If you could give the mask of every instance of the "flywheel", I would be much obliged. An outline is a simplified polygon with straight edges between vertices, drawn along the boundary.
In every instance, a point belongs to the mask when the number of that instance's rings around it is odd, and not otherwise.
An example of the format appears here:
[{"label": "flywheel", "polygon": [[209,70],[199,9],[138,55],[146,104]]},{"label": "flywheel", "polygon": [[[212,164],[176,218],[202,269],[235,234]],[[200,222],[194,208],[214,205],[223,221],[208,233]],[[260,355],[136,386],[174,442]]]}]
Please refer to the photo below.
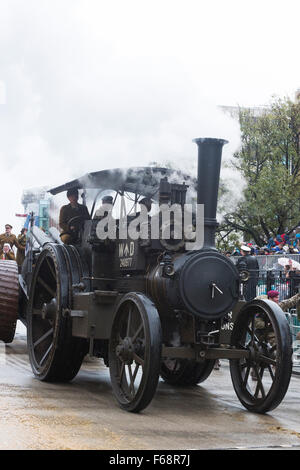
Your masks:
[{"label": "flywheel", "polygon": [[19,285],[18,282],[18,264],[14,261],[4,260],[0,260],[0,340],[6,343],[11,343],[14,338],[18,314]]}]

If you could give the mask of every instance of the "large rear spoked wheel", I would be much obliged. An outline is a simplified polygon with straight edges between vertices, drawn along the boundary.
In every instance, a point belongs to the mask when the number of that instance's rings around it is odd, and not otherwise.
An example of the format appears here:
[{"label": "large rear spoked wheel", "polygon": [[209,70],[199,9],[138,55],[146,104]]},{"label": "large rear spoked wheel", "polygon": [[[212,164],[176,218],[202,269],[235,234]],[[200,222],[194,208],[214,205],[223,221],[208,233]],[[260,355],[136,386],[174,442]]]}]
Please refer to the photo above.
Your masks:
[{"label": "large rear spoked wheel", "polygon": [[18,266],[15,261],[7,260],[1,260],[0,263],[0,340],[6,343],[11,343],[14,339],[18,315],[19,288],[18,279]]},{"label": "large rear spoked wheel", "polygon": [[245,354],[241,359],[230,359],[230,370],[234,389],[240,401],[248,410],[259,413],[265,413],[277,407],[284,397],[289,385],[292,369],[292,353],[290,328],[283,312],[278,305],[271,301],[255,300],[246,304],[239,313],[235,321],[231,343],[234,348],[244,349]]},{"label": "large rear spoked wheel", "polygon": [[110,341],[109,352],[109,363],[111,380],[114,393],[121,407],[127,411],[136,412],[140,411],[146,407],[152,399],[156,390],[159,376],[161,353],[161,327],[159,315],[153,303],[145,296],[141,294],[131,293],[125,295],[118,307],[113,324]]},{"label": "large rear spoked wheel", "polygon": [[72,323],[69,315],[71,306],[71,291],[72,279],[70,266],[71,260],[65,247],[58,245],[49,245],[40,254],[33,274],[27,312],[28,342],[29,357],[34,374],[41,380],[48,381],[67,381],[74,378],[80,368],[85,352],[85,342],[79,338],[72,337]]}]

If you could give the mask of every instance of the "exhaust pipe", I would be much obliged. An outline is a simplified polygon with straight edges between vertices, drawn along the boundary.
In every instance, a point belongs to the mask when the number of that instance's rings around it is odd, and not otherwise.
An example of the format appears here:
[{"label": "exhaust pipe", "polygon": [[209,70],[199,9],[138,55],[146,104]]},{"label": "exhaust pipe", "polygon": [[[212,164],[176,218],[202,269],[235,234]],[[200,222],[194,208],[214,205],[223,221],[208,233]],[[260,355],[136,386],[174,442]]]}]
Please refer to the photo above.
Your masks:
[{"label": "exhaust pipe", "polygon": [[197,138],[192,141],[198,145],[198,167],[197,190],[197,204],[204,204],[204,240],[203,249],[215,249],[215,232],[218,225],[216,218],[220,174],[223,145],[228,143],[228,141],[222,139],[208,138]]}]

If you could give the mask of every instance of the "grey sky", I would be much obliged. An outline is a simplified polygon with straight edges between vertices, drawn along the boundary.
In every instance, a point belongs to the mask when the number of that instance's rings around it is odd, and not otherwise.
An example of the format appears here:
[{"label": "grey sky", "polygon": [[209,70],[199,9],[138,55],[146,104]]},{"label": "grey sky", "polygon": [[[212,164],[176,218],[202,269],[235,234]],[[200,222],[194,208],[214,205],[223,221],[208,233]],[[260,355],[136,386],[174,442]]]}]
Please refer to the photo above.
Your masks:
[{"label": "grey sky", "polygon": [[48,185],[56,186],[85,172],[120,166],[143,165],[154,160],[160,162],[171,160],[185,169],[194,167],[197,150],[191,139],[197,137],[222,137],[231,142],[224,150],[225,158],[229,158],[240,142],[237,124],[218,111],[216,105],[261,105],[269,102],[273,94],[292,97],[300,84],[299,35],[299,1],[225,1],[129,0],[125,1],[79,0],[0,0],[0,157],[2,170],[0,228],[8,221],[18,230],[20,223],[13,215],[21,210],[20,199],[23,188]]}]

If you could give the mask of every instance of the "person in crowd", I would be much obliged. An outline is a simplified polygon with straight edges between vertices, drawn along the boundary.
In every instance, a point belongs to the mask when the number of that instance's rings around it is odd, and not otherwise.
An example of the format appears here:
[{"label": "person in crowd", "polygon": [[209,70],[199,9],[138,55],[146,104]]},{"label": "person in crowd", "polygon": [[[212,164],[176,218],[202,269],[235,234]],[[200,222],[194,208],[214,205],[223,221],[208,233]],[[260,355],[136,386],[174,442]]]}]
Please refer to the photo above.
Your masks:
[{"label": "person in crowd", "polygon": [[300,251],[300,233],[297,233],[295,236],[295,242],[294,240],[293,245],[294,249],[298,249],[296,250]]},{"label": "person in crowd", "polygon": [[256,288],[258,283],[259,271],[259,267],[258,262],[256,258],[250,254],[251,252],[251,248],[245,245],[241,245],[241,251],[242,257],[238,259],[236,266],[239,272],[245,271],[249,271],[249,279],[244,285],[244,297],[246,301],[249,301],[256,297]]},{"label": "person in crowd", "polygon": [[13,254],[14,254],[13,250],[12,249],[15,245],[16,248],[19,248],[20,246],[17,239],[16,234],[15,236],[12,232],[12,228],[13,228],[10,224],[6,224],[5,227],[5,231],[4,233],[0,235],[0,256],[2,255],[3,251],[4,244],[7,243],[9,244],[11,249]]},{"label": "person in crowd", "polygon": [[284,275],[285,279],[287,279],[288,281],[290,274],[291,267],[288,263],[288,265],[285,265],[284,268]]},{"label": "person in crowd", "polygon": [[291,268],[293,269],[290,269],[289,277],[291,284],[291,295],[295,295],[299,290],[300,282],[300,271],[295,268]]},{"label": "person in crowd", "polygon": [[276,303],[279,304],[279,295],[280,297],[279,291],[275,290],[271,290],[267,292],[267,297],[270,301],[271,300]]},{"label": "person in crowd", "polygon": [[15,259],[14,251],[12,249],[9,243],[4,243],[1,255],[0,254],[0,259],[3,260],[7,260],[14,261]]},{"label": "person in crowd", "polygon": [[284,243],[285,245],[284,241],[282,241],[278,243],[276,247],[274,247],[274,252],[277,253],[282,253],[283,251]]},{"label": "person in crowd", "polygon": [[[78,237],[79,229],[79,225],[85,221],[90,219],[90,215],[86,206],[78,203],[79,194],[77,189],[74,188],[67,191],[67,197],[69,201],[69,204],[62,206],[60,211],[59,220],[59,225],[62,230],[60,236],[62,241],[66,244],[70,244],[75,243]],[[76,220],[73,219],[76,217]],[[71,222],[74,220],[74,223]]]},{"label": "person in crowd", "polygon": [[300,293],[298,293],[291,297],[287,299],[279,301],[279,292],[275,290],[270,290],[272,291],[268,291],[267,295],[269,300],[271,300],[279,305],[279,306],[284,312],[296,307],[298,316],[299,316],[300,308]]},{"label": "person in crowd", "polygon": [[26,236],[27,232],[27,228],[22,228],[20,235],[19,234],[17,238],[19,246],[17,250],[16,260],[18,265],[19,271],[20,273],[21,269],[21,268],[25,258],[25,254],[26,242],[27,241]]},{"label": "person in crowd", "polygon": [[269,238],[267,246],[268,249],[270,250],[276,245],[273,237],[272,237],[270,238]]}]

